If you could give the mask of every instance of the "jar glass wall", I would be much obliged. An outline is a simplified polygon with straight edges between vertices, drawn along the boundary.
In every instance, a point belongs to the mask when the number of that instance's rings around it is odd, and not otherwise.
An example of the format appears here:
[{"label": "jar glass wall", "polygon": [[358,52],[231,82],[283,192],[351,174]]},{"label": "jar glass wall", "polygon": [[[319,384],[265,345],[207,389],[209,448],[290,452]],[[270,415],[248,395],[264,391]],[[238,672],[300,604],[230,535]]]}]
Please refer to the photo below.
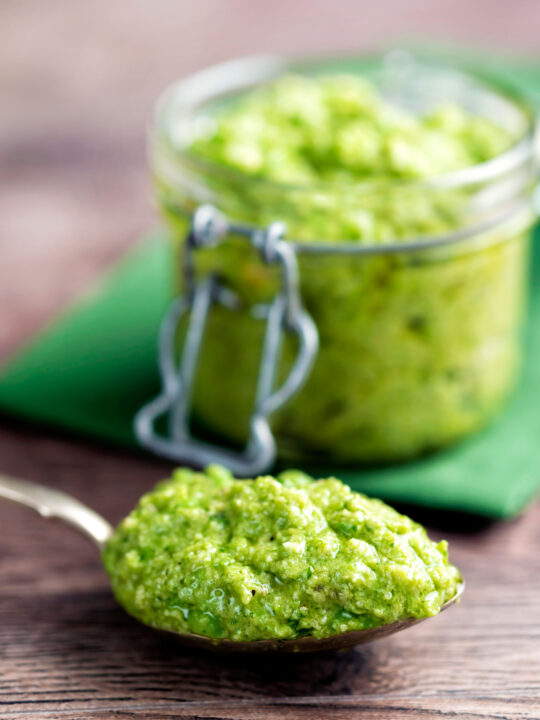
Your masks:
[{"label": "jar glass wall", "polygon": [[[271,418],[281,457],[357,462],[402,460],[446,445],[482,427],[502,406],[518,375],[526,282],[529,232],[533,219],[531,193],[534,180],[533,145],[534,120],[524,102],[480,78],[433,61],[393,54],[376,58],[290,61],[263,58],[240,61],[208,70],[170,89],[159,103],[152,139],[152,164],[159,202],[178,252],[178,288],[182,290],[182,251],[193,210],[209,201],[234,221],[261,227],[279,219],[285,223],[298,256],[302,301],[318,327],[321,348],[305,387]],[[365,73],[393,103],[420,112],[448,100],[490,119],[517,137],[513,148],[485,163],[423,181],[380,181],[346,185],[293,186],[267,182],[201,159],[188,150],[192,126],[254,86],[289,72],[314,74],[342,71]],[[215,273],[242,298],[240,309],[212,308],[199,361],[193,407],[198,420],[225,438],[240,442],[246,438],[253,405],[265,324],[251,315],[254,304],[273,298],[279,279],[242,240],[231,236],[223,245],[198,253],[197,273]],[[293,338],[285,338],[280,375],[285,378],[296,350]],[[356,242],[360,227],[374,242]]]}]

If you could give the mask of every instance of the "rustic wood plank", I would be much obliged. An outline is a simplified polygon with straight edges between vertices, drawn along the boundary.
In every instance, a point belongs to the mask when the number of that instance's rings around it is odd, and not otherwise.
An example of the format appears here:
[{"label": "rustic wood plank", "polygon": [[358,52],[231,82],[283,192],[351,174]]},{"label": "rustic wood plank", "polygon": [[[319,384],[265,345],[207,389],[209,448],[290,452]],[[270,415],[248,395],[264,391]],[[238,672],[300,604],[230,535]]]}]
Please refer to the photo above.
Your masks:
[{"label": "rustic wood plank", "polygon": [[[535,699],[513,702],[470,699],[465,704],[462,700],[454,701],[397,699],[389,701],[376,698],[338,698],[323,703],[317,698],[308,698],[300,702],[290,701],[268,704],[258,702],[238,704],[228,702],[210,703],[206,705],[188,703],[163,706],[147,705],[119,710],[112,708],[78,714],[76,710],[55,710],[52,716],[61,719],[68,717],[74,720],[112,720],[116,718],[124,720],[147,718],[154,720],[168,720],[172,718],[183,718],[189,720],[281,720],[324,720],[329,717],[339,720],[355,720],[360,717],[364,720],[410,720],[415,717],[460,720],[538,720],[539,707]],[[47,711],[30,712],[24,717],[30,720],[52,717]]]}]

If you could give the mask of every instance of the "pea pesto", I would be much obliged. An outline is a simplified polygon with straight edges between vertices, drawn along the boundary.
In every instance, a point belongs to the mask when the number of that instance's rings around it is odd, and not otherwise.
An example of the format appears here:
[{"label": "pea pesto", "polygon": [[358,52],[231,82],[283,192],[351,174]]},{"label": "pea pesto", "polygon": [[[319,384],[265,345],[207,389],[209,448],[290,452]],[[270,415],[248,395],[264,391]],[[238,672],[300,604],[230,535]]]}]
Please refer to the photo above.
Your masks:
[{"label": "pea pesto", "polygon": [[[507,150],[516,139],[492,122],[451,103],[441,104],[419,115],[385,99],[370,83],[360,77],[345,74],[314,77],[296,75],[285,76],[248,94],[237,102],[218,111],[193,127],[191,149],[196,153],[252,176],[290,185],[313,185],[319,183],[350,185],[365,180],[426,178],[484,162]],[[387,231],[391,240],[401,229],[395,218],[380,232],[370,224],[367,210],[363,216],[338,219],[342,225],[340,239],[349,235],[351,240],[383,240]]]},{"label": "pea pesto", "polygon": [[[164,163],[156,149],[154,170],[159,201],[175,241],[180,265],[190,212],[209,199],[230,218],[263,227],[276,220],[283,221],[300,248],[298,258],[302,301],[318,327],[320,347],[313,369],[303,389],[270,418],[281,457],[295,463],[306,458],[341,463],[383,462],[407,459],[443,447],[479,429],[498,413],[513,386],[520,366],[520,336],[531,211],[495,225],[488,201],[501,190],[486,183],[437,185],[428,180],[499,157],[516,143],[524,130],[500,125],[451,101],[430,103],[419,109],[395,100],[358,75],[286,75],[229,99],[197,109],[179,140],[173,131],[180,119],[170,112],[171,155]],[[210,311],[193,399],[193,410],[200,422],[223,437],[244,444],[254,403],[265,324],[254,316],[253,307],[274,297],[278,278],[240,239],[231,236],[219,247],[198,252],[197,273],[214,273],[241,298],[234,310],[217,305]],[[371,255],[301,254],[303,243],[375,247]],[[444,247],[432,247],[427,240],[473,227],[490,220],[489,230]],[[285,336],[278,380],[283,381],[292,365],[297,348],[294,340]],[[401,244],[419,240],[419,250],[400,250]],[[177,177],[167,172],[177,162]],[[395,95],[408,98],[407,87]],[[225,367],[228,382],[219,382]]]},{"label": "pea pesto", "polygon": [[103,560],[117,599],[134,617],[156,628],[240,641],[310,636],[321,637],[388,624],[400,619],[433,616],[455,594],[461,578],[457,569],[448,562],[447,542],[432,543],[423,527],[379,501],[355,492],[335,478],[315,481],[299,471],[285,471],[276,478],[268,476],[238,481],[224,468],[212,465],[205,472],[177,469],[172,478],[157,485],[120,524],[104,550]]}]

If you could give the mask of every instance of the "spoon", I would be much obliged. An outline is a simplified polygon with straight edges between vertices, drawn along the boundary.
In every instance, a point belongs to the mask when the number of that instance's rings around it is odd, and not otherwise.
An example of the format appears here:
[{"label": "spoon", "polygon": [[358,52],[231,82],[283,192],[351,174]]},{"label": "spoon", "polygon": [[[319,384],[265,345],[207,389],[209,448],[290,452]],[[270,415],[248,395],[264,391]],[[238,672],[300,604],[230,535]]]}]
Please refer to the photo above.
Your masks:
[{"label": "spoon", "polygon": [[[113,527],[103,517],[68,494],[48,487],[27,481],[8,477],[0,474],[0,498],[7,500],[32,510],[44,518],[59,521],[72,527],[84,535],[95,544],[101,555],[108,540],[113,535]],[[360,644],[370,642],[406,629],[428,618],[408,618],[393,623],[369,629],[347,632],[323,638],[318,638],[307,636],[294,639],[268,639],[253,641],[239,641],[211,638],[195,634],[160,631],[172,635],[184,644],[200,648],[230,652],[244,652],[251,653],[265,651],[290,652],[309,652],[344,649]],[[458,586],[456,594],[441,607],[441,611],[445,610],[459,599],[464,589],[464,582]]]}]

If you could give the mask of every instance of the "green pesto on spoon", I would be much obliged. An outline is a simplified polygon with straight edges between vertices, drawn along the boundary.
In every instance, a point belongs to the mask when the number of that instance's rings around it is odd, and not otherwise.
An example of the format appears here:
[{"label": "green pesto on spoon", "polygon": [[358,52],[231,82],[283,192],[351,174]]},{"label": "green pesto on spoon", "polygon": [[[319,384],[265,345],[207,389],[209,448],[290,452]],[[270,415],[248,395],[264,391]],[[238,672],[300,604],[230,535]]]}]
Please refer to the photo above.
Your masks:
[{"label": "green pesto on spoon", "polygon": [[[267,651],[290,652],[309,652],[347,648],[398,632],[422,621],[428,617],[406,617],[392,622],[364,629],[350,630],[320,637],[307,634],[301,637],[271,638],[242,640],[225,637],[211,637],[183,629],[177,630],[169,628],[165,631],[183,643],[196,647],[227,652],[256,652]],[[85,535],[96,545],[101,555],[105,557],[106,565],[111,561],[111,551],[107,559],[107,543],[116,535],[111,525],[101,516],[74,498],[62,492],[29,482],[0,475],[0,497],[33,510],[44,518],[59,521],[71,526]],[[220,485],[238,485],[240,496],[234,499],[235,507],[242,508],[241,502],[242,486],[235,480],[221,467],[203,475],[187,470],[177,471],[173,479],[158,486],[157,490],[144,497],[138,507],[127,519],[132,524],[137,512],[153,502],[161,491],[160,503],[172,497],[178,502],[175,492],[186,478],[194,484],[205,481]],[[290,472],[280,476],[279,483],[292,487],[292,493],[299,491],[295,485],[316,487],[311,480],[299,473]],[[280,499],[278,481],[270,477],[258,480],[267,499],[275,484],[278,495],[268,500],[273,503]],[[445,610],[459,599],[463,591],[464,584],[461,580],[456,585],[455,593],[441,605],[440,611]],[[113,588],[117,596],[122,596],[122,587],[118,587],[118,581],[107,567],[113,581]],[[318,492],[335,491],[336,487],[319,485]],[[135,616],[143,614],[132,610],[122,597],[122,601]],[[124,521],[117,532],[121,534]],[[260,491],[260,487],[253,483],[253,487]],[[321,482],[338,483],[334,480]],[[364,497],[352,492],[355,497]]]}]

